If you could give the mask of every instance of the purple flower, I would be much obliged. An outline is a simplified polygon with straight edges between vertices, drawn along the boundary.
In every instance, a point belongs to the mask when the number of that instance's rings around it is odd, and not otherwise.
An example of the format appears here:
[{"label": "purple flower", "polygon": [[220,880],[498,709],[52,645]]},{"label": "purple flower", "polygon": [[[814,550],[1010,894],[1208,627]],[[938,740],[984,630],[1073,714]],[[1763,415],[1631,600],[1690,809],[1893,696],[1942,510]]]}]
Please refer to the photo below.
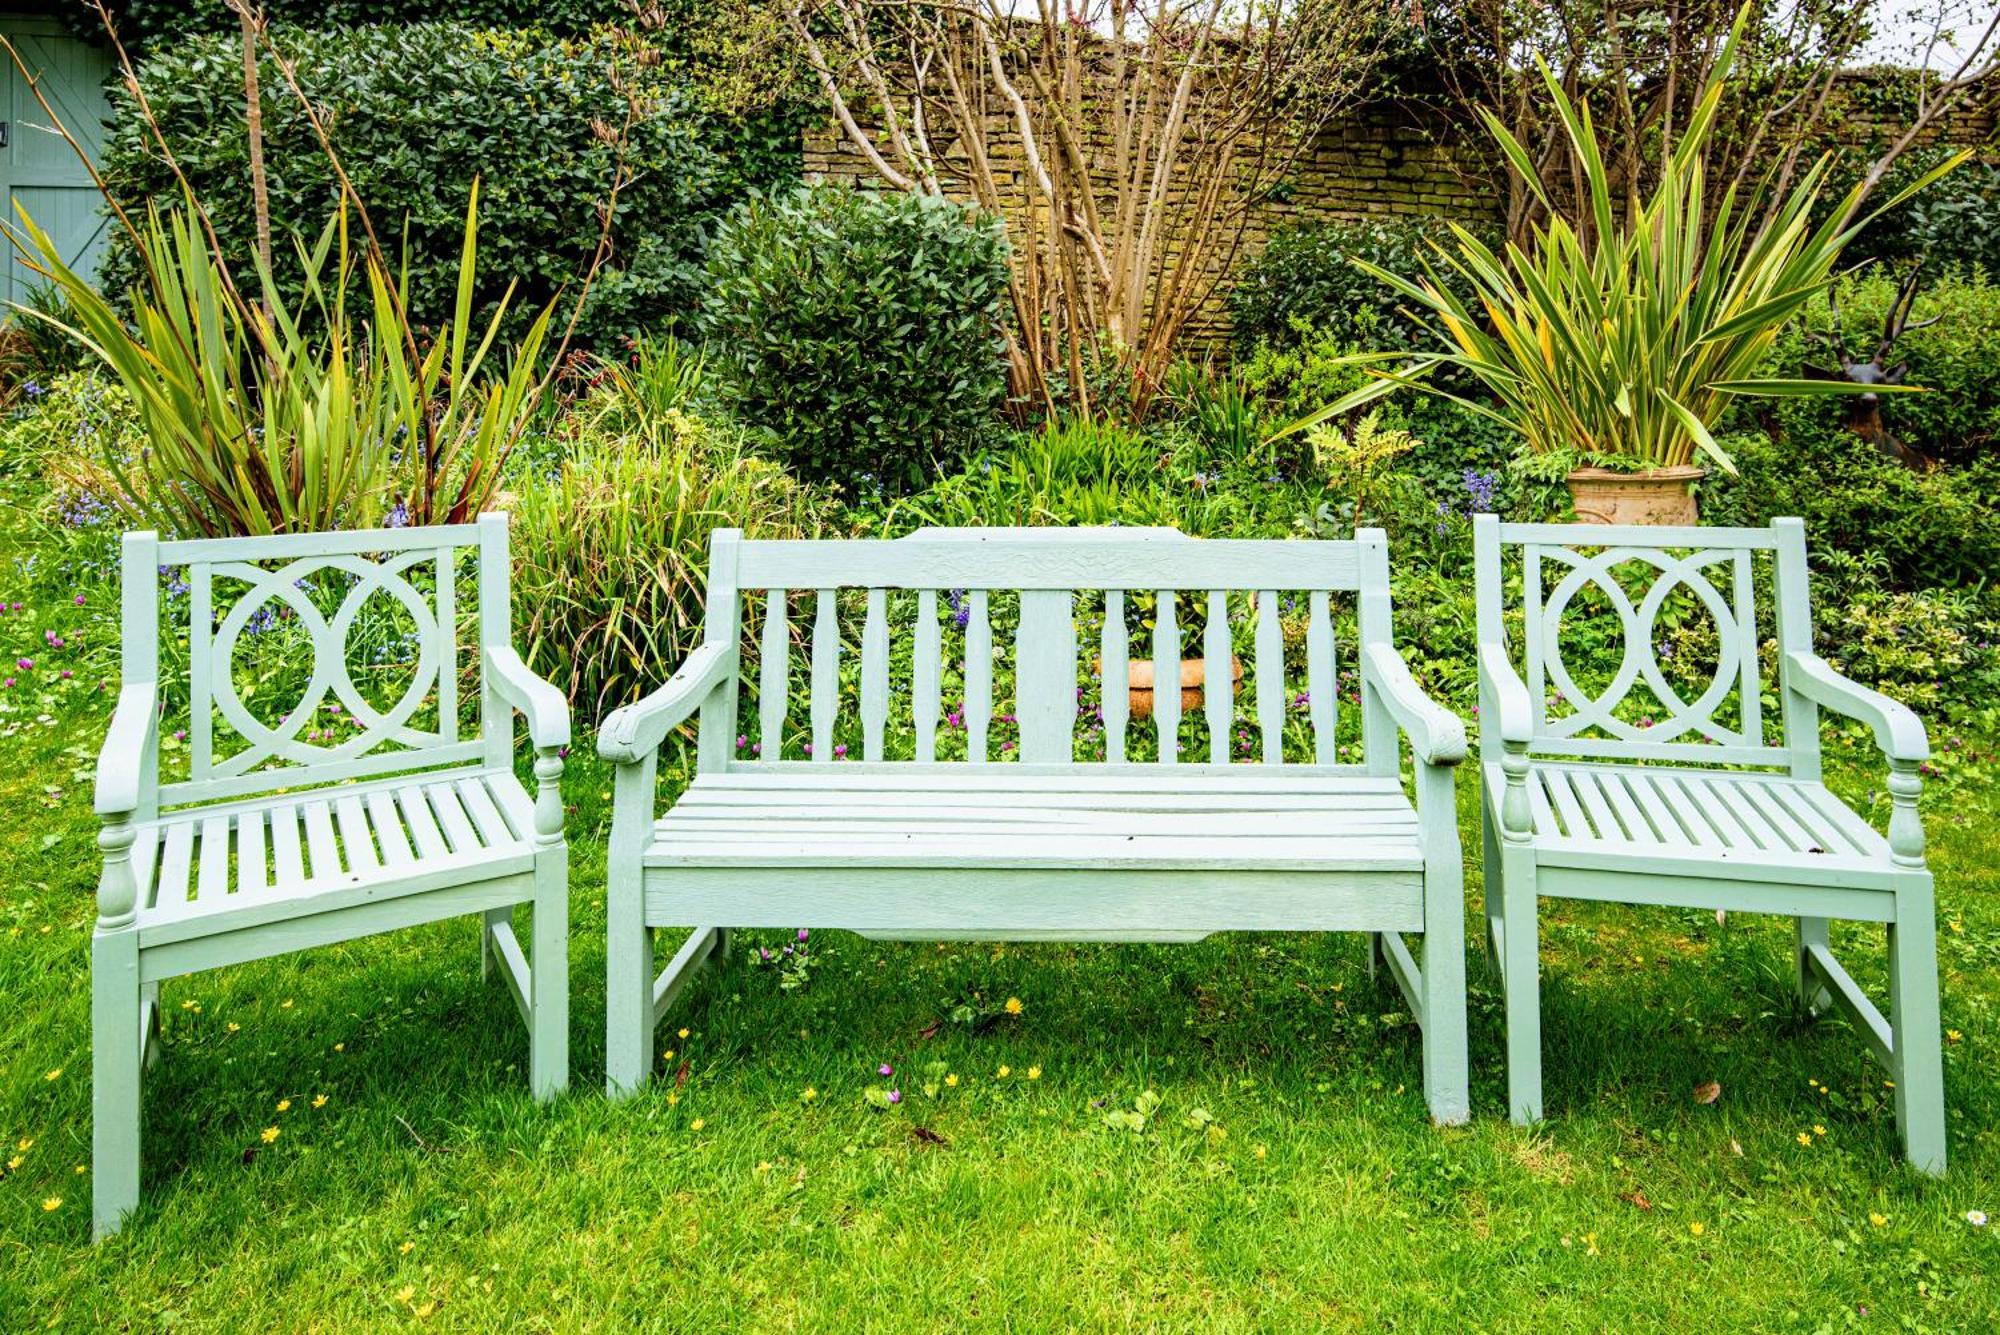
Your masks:
[{"label": "purple flower", "polygon": [[899,1089],[891,1089],[888,1095],[888,1102],[892,1105],[899,1104],[902,1100],[902,1096]]},{"label": "purple flower", "polygon": [[1462,474],[1461,482],[1468,496],[1467,505],[1468,513],[1497,512],[1497,493],[1501,477],[1497,470],[1485,471],[1466,469]]},{"label": "purple flower", "polygon": [[34,666],[34,660],[24,657],[17,660],[17,667],[24,671],[32,670]]},{"label": "purple flower", "polygon": [[878,1074],[885,1078],[889,1077],[893,1075],[893,1066],[885,1061],[878,1069]]},{"label": "purple flower", "polygon": [[808,929],[801,927],[797,933],[797,940],[802,943],[808,940],[809,933]]},{"label": "purple flower", "polygon": [[970,617],[970,606],[963,589],[953,589],[948,591],[948,600],[956,627],[962,630],[968,625]]},{"label": "purple flower", "polygon": [[83,606],[86,602],[86,596],[81,593],[75,594],[74,604],[78,606]]},{"label": "purple flower", "polygon": [[837,744],[834,749],[834,754],[836,758],[844,758],[847,754],[848,749],[846,744]]},{"label": "purple flower", "polygon": [[398,500],[397,504],[384,521],[386,527],[396,528],[405,527],[410,524],[410,514],[404,501]]}]

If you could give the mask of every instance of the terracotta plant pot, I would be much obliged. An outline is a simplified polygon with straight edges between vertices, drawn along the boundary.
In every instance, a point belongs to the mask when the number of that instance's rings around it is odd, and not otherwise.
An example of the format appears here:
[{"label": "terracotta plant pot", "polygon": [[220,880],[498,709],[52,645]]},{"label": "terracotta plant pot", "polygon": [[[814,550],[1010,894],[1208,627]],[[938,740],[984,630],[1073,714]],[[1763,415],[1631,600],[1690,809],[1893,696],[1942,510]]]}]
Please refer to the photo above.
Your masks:
[{"label": "terracotta plant pot", "polygon": [[[1153,661],[1147,659],[1129,661],[1128,666],[1128,713],[1131,720],[1142,720],[1152,717],[1154,702]],[[1181,706],[1183,716],[1200,710],[1204,702],[1205,662],[1200,658],[1185,658],[1180,662]],[[1245,673],[1240,659],[1232,656],[1232,681],[1239,686]],[[1102,677],[1102,661],[1093,659],[1093,672]]]},{"label": "terracotta plant pot", "polygon": [[1592,467],[1571,471],[1566,478],[1572,497],[1578,522],[1623,525],[1659,525],[1690,526],[1698,523],[1697,506],[1691,485],[1706,475],[1704,469],[1692,466],[1675,466],[1628,474]]}]

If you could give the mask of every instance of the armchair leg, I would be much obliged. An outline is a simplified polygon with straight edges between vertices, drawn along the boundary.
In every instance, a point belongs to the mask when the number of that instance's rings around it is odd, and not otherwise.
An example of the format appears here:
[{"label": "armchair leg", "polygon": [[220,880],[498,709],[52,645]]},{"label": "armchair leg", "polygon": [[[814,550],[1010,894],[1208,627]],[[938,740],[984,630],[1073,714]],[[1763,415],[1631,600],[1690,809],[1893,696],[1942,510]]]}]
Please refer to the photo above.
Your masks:
[{"label": "armchair leg", "polygon": [[137,928],[100,931],[93,939],[92,966],[93,1094],[93,1237],[100,1240],[118,1231],[139,1199],[141,1134],[142,1012]]},{"label": "armchair leg", "polygon": [[1801,917],[1795,920],[1795,958],[1798,999],[1807,1009],[1815,1014],[1832,1000],[1823,986],[1807,966],[1808,950],[1815,945],[1825,948],[1830,946],[1829,919]]},{"label": "armchair leg", "polygon": [[530,1071],[531,1092],[539,1100],[546,1100],[567,1089],[569,1061],[568,955],[568,885],[566,848],[560,844],[537,853],[535,874],[536,886],[532,928]]},{"label": "armchair leg", "polygon": [[1503,941],[1510,1118],[1517,1124],[1529,1125],[1543,1117],[1536,869],[1531,851],[1507,846],[1501,852]]},{"label": "armchair leg", "polygon": [[1505,977],[1501,943],[1502,875],[1500,844],[1496,831],[1496,815],[1489,810],[1485,793],[1482,786],[1480,820],[1482,844],[1482,889],[1484,921],[1481,944],[1483,955],[1490,974],[1500,983],[1504,994]]},{"label": "armchair leg", "polygon": [[1937,1177],[1947,1168],[1933,896],[1928,880],[1900,888],[1897,897],[1897,920],[1888,927],[1890,991],[1897,1124],[1906,1158],[1917,1170]]}]

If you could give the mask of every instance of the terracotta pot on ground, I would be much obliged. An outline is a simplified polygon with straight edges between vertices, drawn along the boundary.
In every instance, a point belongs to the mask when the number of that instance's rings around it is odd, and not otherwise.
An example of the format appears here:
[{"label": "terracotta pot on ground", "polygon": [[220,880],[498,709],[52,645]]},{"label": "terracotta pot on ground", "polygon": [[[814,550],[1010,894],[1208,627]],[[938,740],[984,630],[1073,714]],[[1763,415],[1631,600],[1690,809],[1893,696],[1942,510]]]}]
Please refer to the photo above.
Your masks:
[{"label": "terracotta pot on ground", "polygon": [[1572,470],[1566,479],[1571,492],[1578,522],[1627,525],[1693,525],[1698,522],[1697,507],[1691,485],[1706,475],[1704,469],[1692,466],[1675,466],[1628,474],[1594,467]]},{"label": "terracotta pot on ground", "polygon": [[[1129,661],[1128,666],[1128,711],[1130,719],[1140,721],[1150,718],[1153,712],[1154,697],[1153,662],[1149,659]],[[1183,658],[1180,664],[1181,706],[1183,716],[1200,710],[1204,702],[1205,661],[1198,658]],[[1232,656],[1232,681],[1239,686],[1245,673],[1240,659]],[[1093,672],[1102,677],[1102,664],[1101,659],[1093,661]]]}]

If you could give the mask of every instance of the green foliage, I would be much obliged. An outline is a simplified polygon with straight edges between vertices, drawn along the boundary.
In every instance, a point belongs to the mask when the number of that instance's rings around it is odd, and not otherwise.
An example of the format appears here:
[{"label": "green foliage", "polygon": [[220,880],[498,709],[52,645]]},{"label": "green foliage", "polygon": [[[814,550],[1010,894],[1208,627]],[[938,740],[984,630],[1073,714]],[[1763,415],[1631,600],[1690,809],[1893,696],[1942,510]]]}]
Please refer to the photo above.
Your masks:
[{"label": "green foliage", "polygon": [[999,221],[935,197],[878,194],[826,183],[752,200],[727,220],[711,249],[703,330],[716,356],[714,373],[725,404],[767,437],[775,453],[806,479],[835,481],[851,489],[900,491],[919,486],[930,461],[957,453],[989,422],[1004,390],[1004,351],[1000,321],[1009,279],[1006,241]]},{"label": "green foliage", "polygon": [[[1726,189],[1711,208],[1705,157],[1746,9],[1648,199],[1621,221],[1589,106],[1574,100],[1545,63],[1540,75],[1582,170],[1581,199],[1555,201],[1535,172],[1528,150],[1489,112],[1487,129],[1548,212],[1526,249],[1509,244],[1503,257],[1467,233],[1441,259],[1478,293],[1476,302],[1458,297],[1427,262],[1420,282],[1358,262],[1427,313],[1441,353],[1370,353],[1377,382],[1320,411],[1330,417],[1409,384],[1497,415],[1533,455],[1635,469],[1687,465],[1698,453],[1729,469],[1710,432],[1737,396],[1782,397],[1857,392],[1844,380],[1777,380],[1757,375],[1783,326],[1829,282],[1843,246],[1862,222],[1812,224],[1828,164],[1817,162],[1779,199],[1767,199],[1761,185],[1742,196]],[[1447,367],[1479,382],[1498,410],[1427,376]],[[1915,193],[1958,158],[1908,186]]]},{"label": "green foliage", "polygon": [[[115,373],[142,423],[146,447],[135,454],[109,449],[100,457],[121,501],[140,521],[176,534],[215,536],[317,531],[375,525],[393,506],[395,522],[459,522],[476,515],[499,484],[501,468],[535,404],[540,352],[551,312],[541,312],[503,370],[489,362],[505,303],[482,333],[470,322],[477,252],[477,191],[464,218],[456,300],[443,331],[420,335],[408,325],[384,259],[370,251],[358,265],[350,255],[345,215],[328,224],[314,247],[298,247],[305,296],[290,308],[265,276],[253,300],[215,258],[199,225],[184,212],[149,212],[135,242],[148,282],[132,296],[132,324],[62,258],[58,245],[27,216],[7,234],[63,290],[76,323],[63,327]],[[370,318],[364,325],[349,316],[346,297],[364,268]]]},{"label": "green foliage", "polygon": [[[540,29],[559,34],[579,34],[595,26],[630,20],[633,7],[625,0],[441,0],[269,0],[259,7],[270,24],[329,30],[425,22],[449,22],[489,28]],[[114,0],[109,6],[122,41],[133,50],[157,51],[164,44],[196,35],[237,32],[238,20],[227,5],[196,0]],[[102,31],[94,16],[84,16],[86,30]],[[685,8],[690,0],[677,0],[670,8]]]},{"label": "green foliage", "polygon": [[[1842,262],[1851,265],[1870,259],[1902,264],[1923,259],[1931,272],[1955,271],[1964,276],[1976,268],[2000,274],[2000,165],[1974,160],[1864,228],[1846,249]],[[1949,149],[1932,146],[1908,152],[1893,165],[1877,189],[1891,195],[1950,157]],[[1840,156],[1835,182],[1843,188],[1871,166],[1872,152],[1851,149]]]},{"label": "green foliage", "polygon": [[1167,376],[1167,398],[1208,453],[1210,459],[1219,462],[1246,461],[1264,452],[1265,426],[1257,399],[1246,379],[1234,373],[1212,374],[1206,369],[1185,362],[1177,363]]},{"label": "green foliage", "polygon": [[1837,424],[1798,422],[1777,439],[1756,430],[1725,436],[1726,447],[1737,458],[1739,473],[1736,479],[1711,476],[1700,497],[1705,522],[1762,525],[1781,515],[1803,516],[1812,550],[1879,555],[1888,587],[1901,591],[1989,585],[2000,572],[2000,519],[1992,499],[2000,493],[2000,466],[1918,473],[1882,456],[1874,448]]},{"label": "green foliage", "polygon": [[[1906,383],[1926,391],[1886,397],[1879,406],[1883,423],[1894,436],[1950,468],[1966,467],[1991,456],[2000,429],[2000,290],[1984,272],[1948,277],[1928,285],[1913,302],[1912,323],[1940,316],[1936,324],[1904,333],[1887,357],[1888,364],[1907,363]],[[1856,359],[1867,360],[1882,337],[1885,316],[1896,294],[1898,276],[1875,266],[1841,281],[1835,290],[1845,346]],[[1838,368],[1825,345],[1805,338],[1805,330],[1825,335],[1832,327],[1830,303],[1816,299],[1773,350],[1775,374],[1796,375],[1803,362]],[[1799,399],[1775,405],[1771,417],[1786,434],[1834,429],[1846,420],[1845,403]]]},{"label": "green foliage", "polygon": [[[1243,266],[1229,296],[1233,341],[1240,355],[1266,343],[1283,348],[1299,343],[1308,331],[1349,344],[1393,350],[1428,349],[1435,346],[1419,320],[1404,312],[1408,301],[1391,286],[1355,266],[1358,259],[1395,274],[1417,273],[1451,237],[1447,225],[1437,218],[1387,221],[1312,221],[1277,230],[1263,251]],[[1470,285],[1453,272],[1443,278],[1464,300],[1471,297]]]},{"label": "green foliage", "polygon": [[584,718],[593,718],[663,683],[699,642],[709,535],[714,528],[739,527],[755,538],[798,536],[802,496],[780,468],[743,452],[736,432],[672,410],[653,420],[643,435],[612,434],[588,424],[592,417],[610,421],[601,404],[587,404],[578,416],[578,433],[557,466],[522,479],[511,504],[517,619],[524,619],[519,638],[528,662],[567,690]]},{"label": "green foliage", "polygon": [[[8,373],[17,380],[47,380],[83,367],[89,358],[86,350],[60,330],[62,325],[74,323],[74,313],[60,285],[42,280],[28,284],[20,311],[0,311],[9,338],[19,341],[19,364]],[[2,224],[13,220],[0,219]]]},{"label": "green foliage", "polygon": [[[420,319],[442,320],[454,295],[457,233],[475,178],[483,182],[487,275],[475,302],[489,310],[513,282],[517,309],[538,309],[561,293],[573,298],[600,242],[602,207],[623,170],[609,252],[577,329],[583,342],[611,348],[622,334],[668,328],[698,304],[704,237],[715,216],[752,186],[790,178],[798,170],[797,109],[735,119],[710,112],[676,67],[649,45],[606,30],[569,40],[434,22],[329,32],[279,31],[275,39],[329,126],[333,146],[387,246],[406,230],[413,307]],[[159,50],[142,65],[141,81],[168,143],[216,224],[232,262],[251,254],[254,227],[243,119],[240,47],[234,35],[202,36]],[[280,288],[296,294],[301,278],[282,236],[314,233],[337,197],[334,173],[297,100],[268,55],[259,71]],[[103,171],[114,195],[127,203],[179,192],[128,95],[114,89],[115,122],[104,152]],[[101,277],[112,291],[137,281],[131,247],[114,244]]]}]

